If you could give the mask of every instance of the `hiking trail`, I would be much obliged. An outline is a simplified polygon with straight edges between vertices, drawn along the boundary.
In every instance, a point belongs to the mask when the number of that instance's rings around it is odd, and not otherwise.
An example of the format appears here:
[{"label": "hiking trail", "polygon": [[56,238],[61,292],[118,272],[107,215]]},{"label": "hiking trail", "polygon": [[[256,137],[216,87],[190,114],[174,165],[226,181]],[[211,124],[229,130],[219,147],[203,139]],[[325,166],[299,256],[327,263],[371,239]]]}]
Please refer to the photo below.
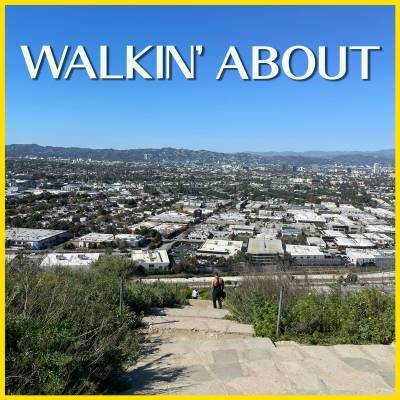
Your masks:
[{"label": "hiking trail", "polygon": [[190,300],[191,305],[172,308],[152,309],[152,315],[145,317],[143,321],[148,328],[147,341],[143,346],[140,357],[137,363],[129,367],[121,378],[131,382],[132,388],[123,392],[113,392],[117,395],[310,395],[395,395],[395,345],[351,345],[317,346],[300,345],[294,342],[281,342],[273,343],[270,339],[253,337],[253,326],[222,319],[230,311],[223,309],[212,309],[212,302],[204,300]]}]

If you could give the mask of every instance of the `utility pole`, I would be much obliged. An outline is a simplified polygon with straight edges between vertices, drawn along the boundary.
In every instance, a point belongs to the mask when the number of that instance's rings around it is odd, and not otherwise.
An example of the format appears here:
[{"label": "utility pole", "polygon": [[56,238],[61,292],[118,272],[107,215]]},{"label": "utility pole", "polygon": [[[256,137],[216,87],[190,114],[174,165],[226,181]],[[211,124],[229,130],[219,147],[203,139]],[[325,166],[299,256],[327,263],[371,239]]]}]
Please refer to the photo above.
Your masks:
[{"label": "utility pole", "polygon": [[123,297],[124,285],[123,278],[121,278],[120,287],[120,316],[122,316],[123,304]]},{"label": "utility pole", "polygon": [[280,326],[280,322],[281,312],[282,302],[284,286],[281,287],[280,296],[279,304],[278,315],[276,331],[276,334],[279,335]]}]

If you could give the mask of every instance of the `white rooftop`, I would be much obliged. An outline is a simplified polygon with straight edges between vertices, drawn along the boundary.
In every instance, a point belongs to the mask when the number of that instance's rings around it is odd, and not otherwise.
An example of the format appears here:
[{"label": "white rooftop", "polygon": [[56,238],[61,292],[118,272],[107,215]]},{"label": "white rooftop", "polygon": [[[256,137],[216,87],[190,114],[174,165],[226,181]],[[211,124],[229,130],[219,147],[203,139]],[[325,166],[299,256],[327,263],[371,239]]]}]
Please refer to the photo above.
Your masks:
[{"label": "white rooftop", "polygon": [[351,254],[353,256],[359,258],[365,258],[367,257],[372,258],[376,258],[395,257],[395,252],[394,250],[372,249],[347,249],[346,252],[347,255]]},{"label": "white rooftop", "polygon": [[321,216],[313,212],[301,211],[293,210],[294,218],[295,218],[297,222],[311,222],[322,223],[326,223],[326,219]]},{"label": "white rooftop", "polygon": [[322,234],[325,236],[330,237],[345,237],[345,234],[343,232],[332,230],[322,230]]},{"label": "white rooftop", "polygon": [[243,242],[241,241],[234,241],[222,240],[208,239],[198,250],[199,253],[203,252],[207,252],[224,253],[227,255],[234,255],[238,251],[242,250]]},{"label": "white rooftop", "polygon": [[302,255],[311,256],[324,256],[324,253],[320,251],[318,247],[314,246],[294,245],[285,245],[286,249],[287,250],[285,251],[290,253],[292,257],[295,256],[304,256]]},{"label": "white rooftop", "polygon": [[19,228],[9,228],[11,229],[6,229],[5,234],[5,240],[12,240],[31,241],[35,242],[44,240],[54,236],[62,234],[68,231],[60,230],[39,229]]},{"label": "white rooftop", "polygon": [[307,243],[310,245],[314,245],[321,246],[325,247],[326,245],[325,241],[321,238],[319,237],[307,237]]},{"label": "white rooftop", "polygon": [[100,253],[86,253],[82,254],[70,253],[57,254],[56,252],[51,254],[47,255],[45,259],[41,262],[40,267],[47,268],[58,265],[60,266],[79,267],[86,267],[90,265],[94,261],[98,260],[102,254]]},{"label": "white rooftop", "polygon": [[395,227],[388,225],[367,225],[365,229],[369,232],[394,233],[395,233]]},{"label": "white rooftop", "polygon": [[114,240],[114,238],[113,234],[110,234],[94,233],[93,232],[76,239],[75,240],[75,241],[84,242],[93,242],[97,243],[102,242],[110,242]]},{"label": "white rooftop", "polygon": [[376,245],[367,239],[363,238],[342,238],[340,237],[335,239],[335,243],[339,246],[358,247],[362,248],[363,247],[373,247]]},{"label": "white rooftop", "polygon": [[251,254],[283,254],[283,249],[281,240],[273,239],[272,240],[265,238],[250,238],[248,243],[248,247],[247,252]]},{"label": "white rooftop", "polygon": [[132,260],[137,263],[165,263],[169,264],[169,258],[166,250],[133,250],[131,253]]}]

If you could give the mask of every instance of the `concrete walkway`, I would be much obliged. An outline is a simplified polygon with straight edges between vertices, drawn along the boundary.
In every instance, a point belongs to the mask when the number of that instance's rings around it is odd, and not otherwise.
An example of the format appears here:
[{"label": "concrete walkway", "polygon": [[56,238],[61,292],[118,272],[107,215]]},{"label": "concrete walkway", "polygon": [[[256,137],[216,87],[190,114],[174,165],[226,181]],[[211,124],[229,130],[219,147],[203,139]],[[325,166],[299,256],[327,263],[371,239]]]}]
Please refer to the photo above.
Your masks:
[{"label": "concrete walkway", "polygon": [[[187,306],[173,309],[154,309],[154,315],[145,319],[151,328],[148,337],[148,342],[143,347],[141,357],[138,362],[130,367],[122,377],[132,383],[132,389],[114,394],[131,395],[292,395],[395,395],[395,345],[367,345],[305,346],[290,342],[278,342],[274,344],[269,338],[252,338],[252,327],[221,319],[227,311]],[[201,310],[209,314],[205,317]]]}]

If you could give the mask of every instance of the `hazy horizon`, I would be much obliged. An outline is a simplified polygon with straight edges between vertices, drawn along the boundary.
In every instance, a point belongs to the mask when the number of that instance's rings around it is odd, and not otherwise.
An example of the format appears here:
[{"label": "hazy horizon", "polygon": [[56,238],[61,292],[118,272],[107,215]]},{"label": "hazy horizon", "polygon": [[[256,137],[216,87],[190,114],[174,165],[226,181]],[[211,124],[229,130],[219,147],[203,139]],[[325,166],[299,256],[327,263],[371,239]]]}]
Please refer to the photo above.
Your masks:
[{"label": "hazy horizon", "polygon": [[395,146],[389,148],[372,150],[362,151],[364,150],[322,150],[316,149],[300,151],[285,150],[281,151],[275,150],[247,150],[228,152],[212,150],[204,148],[198,149],[187,148],[181,147],[166,146],[160,147],[134,147],[125,148],[103,147],[90,147],[76,146],[56,145],[58,146],[40,144],[36,143],[6,143],[6,146],[17,145],[36,145],[44,147],[52,147],[71,148],[75,148],[99,150],[106,150],[110,149],[119,151],[147,149],[153,149],[157,150],[165,148],[181,149],[193,151],[205,151],[218,152],[230,154],[241,153],[266,153],[270,152],[283,153],[296,153],[319,152],[329,153],[340,152],[378,152],[383,151],[394,150]]}]

